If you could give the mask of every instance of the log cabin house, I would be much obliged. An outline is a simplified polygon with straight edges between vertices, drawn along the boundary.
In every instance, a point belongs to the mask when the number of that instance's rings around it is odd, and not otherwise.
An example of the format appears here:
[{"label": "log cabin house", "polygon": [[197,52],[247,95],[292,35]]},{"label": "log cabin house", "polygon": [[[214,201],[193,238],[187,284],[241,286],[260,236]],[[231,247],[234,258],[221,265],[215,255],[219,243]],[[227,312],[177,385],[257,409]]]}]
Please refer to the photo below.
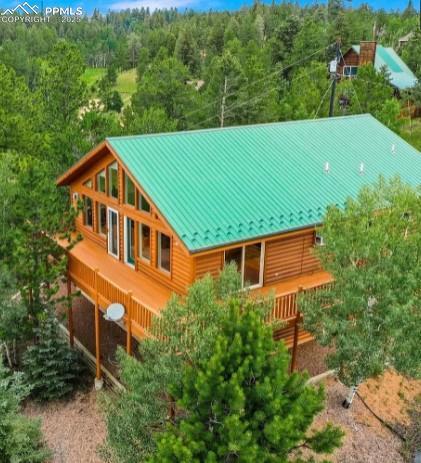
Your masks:
[{"label": "log cabin house", "polygon": [[[288,323],[275,335],[285,340],[289,347],[310,341],[312,336],[298,327],[299,314],[295,297],[299,290],[313,290],[332,281],[331,275],[322,270],[313,249],[324,242],[316,230],[329,204],[343,205],[348,197],[354,197],[363,185],[376,181],[380,175],[390,177],[399,174],[408,184],[419,185],[421,177],[421,154],[370,115],[355,116],[163,134],[109,138],[91,151],[58,179],[57,185],[68,187],[71,201],[83,200],[84,208],[75,225],[84,239],[68,252],[68,281],[75,285],[92,304],[95,312],[95,339],[98,379],[101,375],[99,318],[110,303],[120,302],[126,309],[122,328],[127,332],[127,352],[132,351],[132,337],[139,340],[149,335],[152,319],[160,313],[173,293],[184,295],[192,283],[206,274],[217,275],[226,262],[236,261],[244,285],[254,293],[275,293],[273,316]],[[71,332],[72,314],[70,309],[69,322]]]},{"label": "log cabin house", "polygon": [[354,45],[345,52],[338,63],[338,73],[341,78],[356,78],[358,74],[358,67],[369,64],[373,65],[376,70],[380,71],[384,68],[389,74],[391,84],[394,88],[397,94],[403,90],[407,90],[415,86],[417,82],[417,78],[392,47],[385,47],[378,45],[376,41],[361,41],[359,45]]}]

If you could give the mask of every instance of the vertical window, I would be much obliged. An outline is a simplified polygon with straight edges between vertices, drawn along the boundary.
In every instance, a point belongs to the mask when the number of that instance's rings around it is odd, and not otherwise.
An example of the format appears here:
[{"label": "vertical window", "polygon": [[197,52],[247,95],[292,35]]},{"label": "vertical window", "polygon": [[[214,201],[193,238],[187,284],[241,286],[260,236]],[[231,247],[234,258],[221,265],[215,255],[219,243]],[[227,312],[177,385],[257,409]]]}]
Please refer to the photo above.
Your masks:
[{"label": "vertical window", "polygon": [[149,213],[151,209],[150,210],[150,205],[148,201],[146,199],[140,192],[138,195],[138,208],[143,211]]},{"label": "vertical window", "polygon": [[244,259],[243,282],[244,286],[255,286],[260,284],[261,266],[261,243],[256,243],[251,245],[245,246],[244,251]]},{"label": "vertical window", "polygon": [[130,205],[135,206],[135,186],[134,184],[128,176],[129,175],[125,174],[125,203],[126,203]]},{"label": "vertical window", "polygon": [[242,273],[242,247],[231,249],[230,249],[225,252],[225,262],[226,264],[235,263],[237,268],[238,272]]},{"label": "vertical window", "polygon": [[225,265],[234,262],[241,276],[242,284],[243,287],[252,287],[261,286],[263,282],[263,246],[261,242],[236,248],[225,251]]},{"label": "vertical window", "polygon": [[114,198],[118,198],[118,166],[116,162],[115,162],[108,167],[108,195]]},{"label": "vertical window", "polygon": [[105,235],[106,234],[107,222],[107,209],[105,205],[100,203],[98,203],[97,208],[98,228],[98,233]]},{"label": "vertical window", "polygon": [[115,257],[119,258],[119,228],[118,223],[119,221],[118,216],[118,212],[108,207],[108,249],[109,253]]},{"label": "vertical window", "polygon": [[126,217],[125,228],[125,262],[134,266],[135,260],[134,248],[135,244],[135,223],[131,218]]},{"label": "vertical window", "polygon": [[151,232],[150,227],[144,224],[139,224],[139,256],[144,259],[150,261],[151,243]]},{"label": "vertical window", "polygon": [[93,206],[92,199],[86,196],[84,196],[84,225],[91,227],[93,226]]},{"label": "vertical window", "polygon": [[106,174],[104,169],[97,174],[96,181],[96,187],[98,192],[106,193]]},{"label": "vertical window", "polygon": [[158,231],[158,267],[165,271],[170,272],[171,268],[170,256],[171,254],[171,238],[166,235]]}]

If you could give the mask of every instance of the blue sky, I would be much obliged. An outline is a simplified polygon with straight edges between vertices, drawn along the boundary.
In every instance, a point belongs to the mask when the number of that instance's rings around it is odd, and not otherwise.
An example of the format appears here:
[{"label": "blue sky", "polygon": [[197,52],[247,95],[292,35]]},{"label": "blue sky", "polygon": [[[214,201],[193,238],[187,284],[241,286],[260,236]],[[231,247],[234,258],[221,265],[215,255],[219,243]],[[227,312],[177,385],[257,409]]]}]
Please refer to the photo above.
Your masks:
[{"label": "blue sky", "polygon": [[[164,8],[177,7],[181,12],[186,8],[191,8],[197,10],[207,10],[211,8],[217,10],[231,10],[240,8],[241,6],[251,4],[253,0],[104,0],[28,0],[29,5],[35,4],[40,8],[42,1],[45,6],[67,6],[75,8],[81,5],[86,13],[91,13],[95,7],[106,13],[107,9],[118,10],[127,8],[144,7],[149,6],[152,10],[156,8]],[[394,9],[398,9],[402,10],[406,7],[408,0],[352,0],[352,3],[348,0],[347,4],[357,7],[364,3],[367,3],[374,8],[384,8],[388,10]],[[10,8],[26,0],[0,0],[0,8]],[[303,4],[313,3],[316,0],[298,0]],[[415,5],[419,8],[419,3],[421,0],[413,0]]]}]

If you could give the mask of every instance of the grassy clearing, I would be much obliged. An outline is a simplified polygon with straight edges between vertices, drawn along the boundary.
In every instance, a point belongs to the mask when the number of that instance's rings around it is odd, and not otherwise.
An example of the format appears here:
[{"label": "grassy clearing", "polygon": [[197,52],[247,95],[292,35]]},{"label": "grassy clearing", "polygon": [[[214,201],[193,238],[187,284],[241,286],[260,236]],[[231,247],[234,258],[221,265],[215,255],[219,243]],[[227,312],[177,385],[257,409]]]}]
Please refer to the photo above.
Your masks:
[{"label": "grassy clearing", "polygon": [[406,121],[402,130],[402,137],[409,143],[415,147],[421,152],[421,118],[417,118],[412,120],[412,131],[410,126],[409,121]]},{"label": "grassy clearing", "polygon": [[[136,89],[136,80],[137,78],[136,69],[130,69],[132,70],[124,71],[118,74],[117,81],[115,88],[120,94],[122,98],[125,105],[130,101],[131,96],[135,93]],[[106,73],[106,68],[86,68],[85,72],[82,77],[82,80],[86,83],[88,88],[92,89]],[[93,92],[93,97],[96,97],[97,95],[96,89],[94,87]]]},{"label": "grassy clearing", "polygon": [[86,69],[82,77],[82,80],[86,83],[89,88],[93,86],[95,84],[105,75],[106,69],[104,68],[86,68]]},{"label": "grassy clearing", "polygon": [[136,69],[131,69],[131,70],[120,72],[117,79],[116,89],[120,94],[122,98],[125,105],[128,103],[131,97],[136,91],[136,80],[137,76],[136,73]]}]

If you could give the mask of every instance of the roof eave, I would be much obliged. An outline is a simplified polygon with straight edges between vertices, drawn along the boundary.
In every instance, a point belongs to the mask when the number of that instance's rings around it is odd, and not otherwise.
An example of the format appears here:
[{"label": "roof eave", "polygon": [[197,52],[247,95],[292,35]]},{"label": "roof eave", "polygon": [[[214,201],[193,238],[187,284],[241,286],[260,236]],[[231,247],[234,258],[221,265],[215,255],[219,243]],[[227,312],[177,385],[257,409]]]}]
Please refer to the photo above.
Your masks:
[{"label": "roof eave", "polygon": [[70,184],[74,178],[78,176],[80,172],[96,159],[96,157],[100,155],[101,151],[105,148],[111,149],[106,140],[96,146],[90,151],[59,177],[56,181],[56,186],[66,186]]},{"label": "roof eave", "polygon": [[269,239],[273,237],[280,236],[309,229],[314,229],[321,226],[323,222],[316,222],[311,224],[307,224],[302,226],[290,228],[283,230],[261,235],[257,235],[246,239],[227,242],[222,243],[215,245],[193,249],[188,248],[189,252],[193,255],[197,255],[211,251],[216,250],[223,248],[233,247],[249,242],[253,242],[265,239]]}]

